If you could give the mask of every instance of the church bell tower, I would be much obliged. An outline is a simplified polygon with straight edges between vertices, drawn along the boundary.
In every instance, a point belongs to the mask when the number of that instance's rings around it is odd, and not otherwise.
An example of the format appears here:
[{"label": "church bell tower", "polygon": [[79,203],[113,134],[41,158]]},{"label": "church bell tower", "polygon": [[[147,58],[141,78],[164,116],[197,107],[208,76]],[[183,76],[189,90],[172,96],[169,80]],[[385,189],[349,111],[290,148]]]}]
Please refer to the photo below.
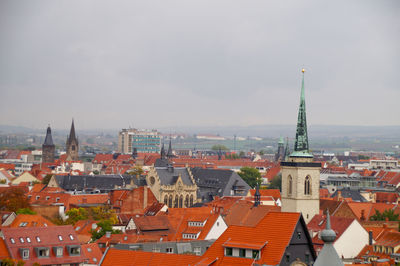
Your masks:
[{"label": "church bell tower", "polygon": [[78,140],[75,133],[74,120],[72,120],[72,123],[69,136],[67,138],[66,145],[67,161],[75,161],[79,160],[79,154],[78,156],[79,149],[79,145]]},{"label": "church bell tower", "polygon": [[295,143],[294,150],[289,156],[286,161],[281,162],[282,184],[282,206],[281,210],[284,212],[301,212],[307,224],[312,219],[314,215],[319,214],[319,195],[320,173],[321,164],[319,163],[313,162],[313,155],[309,153],[309,149],[307,129],[305,101],[304,82],[304,74],[305,70],[303,68],[302,72],[303,74],[299,109]]}]

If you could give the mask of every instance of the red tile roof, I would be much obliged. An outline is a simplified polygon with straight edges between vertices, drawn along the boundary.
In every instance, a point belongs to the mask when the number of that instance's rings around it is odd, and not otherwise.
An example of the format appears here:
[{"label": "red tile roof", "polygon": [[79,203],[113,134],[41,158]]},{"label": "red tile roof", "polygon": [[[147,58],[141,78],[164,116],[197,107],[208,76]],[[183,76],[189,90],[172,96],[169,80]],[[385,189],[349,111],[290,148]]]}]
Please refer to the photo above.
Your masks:
[{"label": "red tile roof", "polygon": [[103,255],[97,243],[92,243],[88,244],[85,244],[81,246],[82,252],[84,256],[85,257],[86,257],[85,263],[88,264],[99,264]]},{"label": "red tile roof", "polygon": [[163,265],[169,265],[173,266],[178,265],[193,265],[201,259],[201,257],[193,255],[184,255],[161,253],[139,251],[119,250],[111,248],[107,252],[101,265],[104,266],[111,265],[109,266],[120,265],[156,265],[154,266]]},{"label": "red tile roof", "polygon": [[40,227],[55,226],[52,222],[40,215],[39,215],[38,215],[18,214],[16,217],[8,227],[16,227],[21,229],[21,230],[25,229],[21,227]]},{"label": "red tile roof", "polygon": [[[230,226],[215,242],[206,252],[203,256],[203,258],[214,259],[218,258],[214,265],[251,265],[254,263],[258,264],[277,265],[279,264],[284,254],[285,249],[289,244],[297,224],[300,218],[300,213],[269,212],[255,227],[235,226]],[[223,245],[228,242],[236,243],[234,245],[243,245],[243,247],[255,243],[267,243],[261,250],[261,258],[255,261],[252,259],[240,258],[224,256],[224,250]]]}]

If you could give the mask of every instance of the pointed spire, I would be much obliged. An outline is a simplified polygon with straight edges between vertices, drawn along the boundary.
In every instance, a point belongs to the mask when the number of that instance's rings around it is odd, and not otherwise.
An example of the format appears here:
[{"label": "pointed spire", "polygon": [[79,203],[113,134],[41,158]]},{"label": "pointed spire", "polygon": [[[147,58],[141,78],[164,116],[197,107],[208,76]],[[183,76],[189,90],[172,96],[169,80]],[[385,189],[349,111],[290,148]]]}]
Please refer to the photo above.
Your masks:
[{"label": "pointed spire", "polygon": [[256,190],[254,196],[254,207],[256,207],[260,205],[260,197],[261,197],[259,189],[259,183],[257,183]]},{"label": "pointed spire", "polygon": [[68,137],[68,141],[71,142],[72,140],[76,140],[76,137],[74,123],[74,119],[72,119],[72,122],[69,136]]},{"label": "pointed spire", "polygon": [[336,233],[331,229],[331,225],[330,218],[329,210],[327,210],[326,227],[321,233],[321,239],[326,243],[333,243],[336,238]]},{"label": "pointed spire", "polygon": [[54,147],[54,144],[52,138],[51,129],[49,124],[47,130],[45,140],[43,144],[44,145],[51,146],[53,145]]},{"label": "pointed spire", "polygon": [[304,78],[304,74],[305,70],[303,68],[302,70],[303,75],[302,78],[302,83],[300,101],[298,116],[298,120],[297,124],[295,144],[294,148],[294,152],[291,156],[300,157],[312,157],[312,156],[309,152],[308,136],[307,132],[306,111],[305,99]]},{"label": "pointed spire", "polygon": [[165,159],[165,152],[164,141],[163,141],[160,153],[161,157],[161,159]]},{"label": "pointed spire", "polygon": [[170,138],[169,145],[167,154],[167,158],[172,158],[173,156],[172,149],[171,136]]}]

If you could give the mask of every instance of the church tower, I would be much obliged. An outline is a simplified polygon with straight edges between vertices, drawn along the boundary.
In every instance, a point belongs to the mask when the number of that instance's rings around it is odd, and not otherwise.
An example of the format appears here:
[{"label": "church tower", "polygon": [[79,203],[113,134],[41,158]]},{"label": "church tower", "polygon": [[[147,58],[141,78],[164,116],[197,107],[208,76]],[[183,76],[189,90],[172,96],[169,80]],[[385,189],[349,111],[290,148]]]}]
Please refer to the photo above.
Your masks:
[{"label": "church tower", "polygon": [[66,146],[67,156],[67,161],[74,161],[79,160],[79,156],[78,155],[79,149],[78,140],[76,137],[74,124],[74,120],[72,120],[72,123],[69,136],[67,136]]},{"label": "church tower", "polygon": [[47,129],[45,140],[42,146],[42,162],[45,163],[52,163],[54,162],[55,150],[55,146],[53,142],[52,137],[50,125],[49,125]]},{"label": "church tower", "polygon": [[313,155],[309,153],[305,103],[304,80],[304,74],[305,70],[303,69],[303,74],[299,109],[294,152],[291,153],[286,161],[281,162],[282,184],[282,206],[281,210],[284,212],[300,212],[302,213],[306,223],[307,223],[312,219],[314,215],[319,214],[319,195],[320,173],[321,164],[319,163],[313,162]]}]

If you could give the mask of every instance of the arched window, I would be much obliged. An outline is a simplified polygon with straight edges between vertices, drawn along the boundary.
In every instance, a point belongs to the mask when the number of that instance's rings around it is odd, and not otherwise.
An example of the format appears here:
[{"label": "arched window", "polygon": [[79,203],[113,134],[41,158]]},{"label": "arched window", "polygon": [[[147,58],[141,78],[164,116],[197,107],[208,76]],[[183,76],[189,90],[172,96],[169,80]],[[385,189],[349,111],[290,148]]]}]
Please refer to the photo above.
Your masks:
[{"label": "arched window", "polygon": [[293,181],[291,176],[289,174],[288,179],[288,194],[291,195],[293,191]]},{"label": "arched window", "polygon": [[168,206],[170,208],[172,208],[172,203],[173,199],[171,194],[169,197],[169,201]]},{"label": "arched window", "polygon": [[165,195],[164,200],[164,204],[167,205],[168,205],[168,197],[169,196]]},{"label": "arched window", "polygon": [[190,207],[194,206],[193,205],[193,195],[190,195]]},{"label": "arched window", "polygon": [[185,208],[189,207],[189,197],[190,196],[186,195],[185,200],[184,207],[187,207]]},{"label": "arched window", "polygon": [[309,176],[308,175],[305,179],[304,190],[304,194],[306,195],[310,195],[311,193],[311,177]]},{"label": "arched window", "polygon": [[176,195],[175,197],[174,208],[178,208],[178,196]]},{"label": "arched window", "polygon": [[181,195],[179,199],[179,208],[182,208],[183,206],[183,196]]}]

